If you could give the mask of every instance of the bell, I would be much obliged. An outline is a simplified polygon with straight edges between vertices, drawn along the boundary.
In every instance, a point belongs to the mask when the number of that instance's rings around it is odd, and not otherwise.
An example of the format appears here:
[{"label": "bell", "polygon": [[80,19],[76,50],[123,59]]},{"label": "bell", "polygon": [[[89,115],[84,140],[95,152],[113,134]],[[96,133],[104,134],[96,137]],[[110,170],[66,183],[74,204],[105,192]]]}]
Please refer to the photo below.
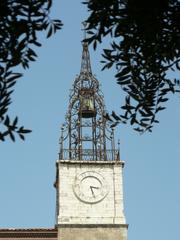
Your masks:
[{"label": "bell", "polygon": [[81,116],[84,118],[91,118],[96,116],[96,112],[93,99],[92,97],[84,96],[83,96],[81,100],[80,111]]}]

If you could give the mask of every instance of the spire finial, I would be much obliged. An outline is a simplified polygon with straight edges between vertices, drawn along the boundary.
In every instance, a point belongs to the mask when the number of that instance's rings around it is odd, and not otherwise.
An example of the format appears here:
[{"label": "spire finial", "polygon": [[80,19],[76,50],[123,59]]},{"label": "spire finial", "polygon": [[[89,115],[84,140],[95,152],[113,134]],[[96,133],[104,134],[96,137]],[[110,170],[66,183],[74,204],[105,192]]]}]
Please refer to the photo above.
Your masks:
[{"label": "spire finial", "polygon": [[86,32],[87,22],[85,20],[83,23],[82,21],[83,28],[84,29],[82,29],[84,33],[84,37],[83,40],[87,39],[86,38]]},{"label": "spire finial", "polygon": [[86,30],[87,22],[83,21],[85,22],[82,22],[83,28],[82,30],[84,31],[84,37],[83,42],[82,40],[83,51],[82,56],[81,69],[80,73],[86,73],[84,72],[92,74],[90,61],[90,57],[88,47],[88,43],[85,41],[84,40],[86,40]]}]

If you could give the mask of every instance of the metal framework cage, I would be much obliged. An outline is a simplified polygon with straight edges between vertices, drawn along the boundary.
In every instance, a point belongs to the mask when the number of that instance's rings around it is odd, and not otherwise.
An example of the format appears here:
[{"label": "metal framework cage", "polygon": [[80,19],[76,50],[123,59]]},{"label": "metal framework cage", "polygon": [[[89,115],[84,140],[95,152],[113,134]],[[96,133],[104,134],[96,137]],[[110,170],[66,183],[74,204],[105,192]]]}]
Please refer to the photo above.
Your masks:
[{"label": "metal framework cage", "polygon": [[104,117],[105,113],[106,113],[105,109],[104,98],[99,86],[99,82],[92,73],[91,69],[90,58],[88,47],[88,45],[84,40],[82,44],[83,48],[81,66],[80,74],[77,77],[74,82],[73,87],[70,93],[69,105],[68,110],[66,116],[66,122],[62,126],[61,130],[59,159],[74,160],[94,161],[119,160],[119,150],[115,149],[114,133],[114,129],[109,127],[108,121]]}]

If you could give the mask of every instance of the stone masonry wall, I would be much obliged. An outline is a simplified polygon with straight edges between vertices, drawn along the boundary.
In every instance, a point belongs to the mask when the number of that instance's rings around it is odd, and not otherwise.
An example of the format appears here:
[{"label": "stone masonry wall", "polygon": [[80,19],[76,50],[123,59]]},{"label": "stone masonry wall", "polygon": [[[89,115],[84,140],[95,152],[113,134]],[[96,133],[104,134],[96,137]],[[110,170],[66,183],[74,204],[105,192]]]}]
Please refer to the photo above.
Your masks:
[{"label": "stone masonry wall", "polygon": [[[89,163],[85,164],[77,163],[71,163],[59,162],[59,209],[58,224],[64,223],[69,224],[125,224],[125,219],[123,211],[123,194],[122,171],[122,164],[108,164],[106,161],[106,164]],[[105,178],[108,185],[108,193],[106,197],[100,202],[91,204],[80,201],[75,195],[73,191],[73,185],[75,180],[75,176],[82,173],[88,171],[94,171],[100,174]]]}]

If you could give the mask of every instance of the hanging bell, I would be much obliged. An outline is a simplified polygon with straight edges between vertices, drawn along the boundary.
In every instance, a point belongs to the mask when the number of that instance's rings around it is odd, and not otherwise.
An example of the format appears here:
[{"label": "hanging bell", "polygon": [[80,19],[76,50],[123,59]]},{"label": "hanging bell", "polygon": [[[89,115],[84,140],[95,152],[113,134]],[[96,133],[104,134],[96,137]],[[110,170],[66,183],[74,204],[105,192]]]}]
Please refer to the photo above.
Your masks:
[{"label": "hanging bell", "polygon": [[94,105],[94,101],[92,97],[88,96],[84,96],[81,98],[80,113],[83,118],[91,118],[96,116],[96,110]]}]

